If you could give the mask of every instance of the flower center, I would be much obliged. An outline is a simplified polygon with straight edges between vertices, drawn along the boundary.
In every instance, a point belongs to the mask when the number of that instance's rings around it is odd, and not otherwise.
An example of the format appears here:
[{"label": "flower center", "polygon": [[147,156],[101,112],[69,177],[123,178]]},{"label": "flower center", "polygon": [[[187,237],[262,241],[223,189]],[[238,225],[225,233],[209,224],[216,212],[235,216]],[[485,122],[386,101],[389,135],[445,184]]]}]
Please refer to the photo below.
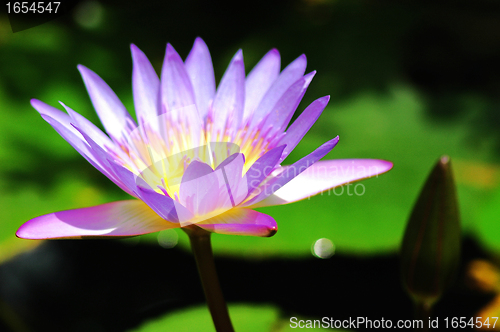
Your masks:
[{"label": "flower center", "polygon": [[242,173],[242,177],[254,163],[269,150],[275,147],[282,134],[272,134],[272,127],[268,127],[265,131],[258,127],[251,129],[246,125],[234,132],[226,130],[222,136],[219,132],[216,137],[212,137],[209,120],[204,131],[201,126],[192,126],[193,121],[188,121],[165,114],[158,117],[163,125],[157,130],[153,129],[147,124],[142,125],[130,131],[128,141],[119,143],[120,153],[114,153],[116,161],[129,170],[137,177],[136,181],[143,181],[157,192],[178,200],[180,185],[184,173],[191,162],[195,160],[205,163],[214,169],[227,158],[235,153],[242,153],[245,157],[245,162]]}]

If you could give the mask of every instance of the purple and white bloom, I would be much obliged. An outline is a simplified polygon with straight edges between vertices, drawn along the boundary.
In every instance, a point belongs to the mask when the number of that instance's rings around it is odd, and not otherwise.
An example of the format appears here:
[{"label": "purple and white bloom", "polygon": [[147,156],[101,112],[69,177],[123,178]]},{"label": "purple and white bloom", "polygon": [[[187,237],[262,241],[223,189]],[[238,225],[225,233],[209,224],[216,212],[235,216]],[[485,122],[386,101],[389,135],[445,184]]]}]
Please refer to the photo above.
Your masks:
[{"label": "purple and white bloom", "polygon": [[339,139],[335,137],[292,165],[281,165],[318,118],[329,101],[328,96],[317,99],[289,126],[294,113],[315,73],[305,74],[306,58],[303,54],[280,72],[280,53],[273,48],[246,76],[241,49],[232,59],[217,88],[210,53],[202,39],[197,38],[185,62],[168,43],[160,79],[142,51],[131,44],[133,64],[133,92],[137,123],[130,115],[111,88],[95,73],[82,65],[78,67],[96,111],[105,129],[106,134],[85,118],[62,103],[66,113],[35,99],[30,102],[44,119],[89,162],[112,181],[135,199],[113,202],[97,206],[52,213],[35,218],[23,224],[17,232],[17,237],[30,239],[116,237],[132,236],[196,224],[203,229],[216,233],[261,236],[271,236],[278,230],[274,218],[252,208],[294,202],[346,183],[380,174],[391,169],[392,163],[383,160],[359,159],[318,161],[335,147]]}]

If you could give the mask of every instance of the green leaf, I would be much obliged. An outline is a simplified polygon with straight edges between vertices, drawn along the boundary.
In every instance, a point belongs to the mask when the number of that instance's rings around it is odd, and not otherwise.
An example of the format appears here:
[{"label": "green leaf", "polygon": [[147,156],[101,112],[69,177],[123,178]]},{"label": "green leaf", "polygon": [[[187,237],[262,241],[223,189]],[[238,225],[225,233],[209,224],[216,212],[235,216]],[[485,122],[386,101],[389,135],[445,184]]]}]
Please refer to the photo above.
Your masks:
[{"label": "green leaf", "polygon": [[[137,329],[132,332],[166,331],[187,332],[206,332],[215,331],[209,312],[206,306],[201,306],[193,307],[168,314],[159,319],[147,322]],[[229,306],[229,310],[235,331],[241,332],[266,331],[272,331],[273,324],[278,318],[279,310],[273,306],[267,305],[236,304]]]},{"label": "green leaf", "polygon": [[[229,305],[229,310],[235,331],[240,332],[253,332],[257,331],[262,332],[286,332],[298,330],[293,328],[289,317],[280,317],[280,311],[277,307],[270,305],[259,305],[242,303]],[[205,305],[201,305],[180,310],[167,314],[163,317],[146,322],[136,329],[131,330],[130,332],[150,332],[165,331],[188,332],[215,332],[209,312]],[[320,318],[311,318],[297,317],[297,320],[304,320],[304,325],[306,320],[317,320]],[[320,328],[312,328],[306,330],[325,330]],[[337,331],[349,331],[341,329],[333,329]]]}]

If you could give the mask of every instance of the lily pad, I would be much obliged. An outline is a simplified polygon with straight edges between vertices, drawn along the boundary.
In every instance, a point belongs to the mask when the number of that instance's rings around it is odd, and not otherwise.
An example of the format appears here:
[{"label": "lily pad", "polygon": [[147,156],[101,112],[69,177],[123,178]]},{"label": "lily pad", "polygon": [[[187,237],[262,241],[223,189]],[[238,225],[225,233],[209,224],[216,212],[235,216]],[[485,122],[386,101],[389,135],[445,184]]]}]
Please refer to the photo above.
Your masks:
[{"label": "lily pad", "polygon": [[[295,331],[296,329],[289,319],[281,318],[279,309],[271,305],[237,304],[229,305],[229,310],[234,329],[239,332],[250,331],[248,332],[260,331],[265,332],[269,331],[278,332]],[[157,319],[146,322],[138,328],[131,331],[132,332],[167,331],[188,332],[206,332],[215,331],[209,312],[206,306],[196,306],[170,313]],[[308,318],[296,317],[297,321],[302,320],[305,322]],[[307,330],[321,330],[321,328],[311,328]],[[348,331],[346,330],[336,329],[336,331]]]}]

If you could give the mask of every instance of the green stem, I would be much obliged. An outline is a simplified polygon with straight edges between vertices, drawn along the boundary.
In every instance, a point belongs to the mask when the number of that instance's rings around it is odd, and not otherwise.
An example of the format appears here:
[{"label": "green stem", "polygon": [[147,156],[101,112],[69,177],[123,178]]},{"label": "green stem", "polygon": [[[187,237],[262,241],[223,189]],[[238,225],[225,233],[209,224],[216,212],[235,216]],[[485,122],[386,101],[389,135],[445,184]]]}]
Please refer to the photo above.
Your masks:
[{"label": "green stem", "polygon": [[189,236],[191,246],[196,262],[207,303],[217,332],[234,332],[233,328],[219,282],[216,271],[214,261],[210,237],[211,233],[193,225],[183,228]]}]

